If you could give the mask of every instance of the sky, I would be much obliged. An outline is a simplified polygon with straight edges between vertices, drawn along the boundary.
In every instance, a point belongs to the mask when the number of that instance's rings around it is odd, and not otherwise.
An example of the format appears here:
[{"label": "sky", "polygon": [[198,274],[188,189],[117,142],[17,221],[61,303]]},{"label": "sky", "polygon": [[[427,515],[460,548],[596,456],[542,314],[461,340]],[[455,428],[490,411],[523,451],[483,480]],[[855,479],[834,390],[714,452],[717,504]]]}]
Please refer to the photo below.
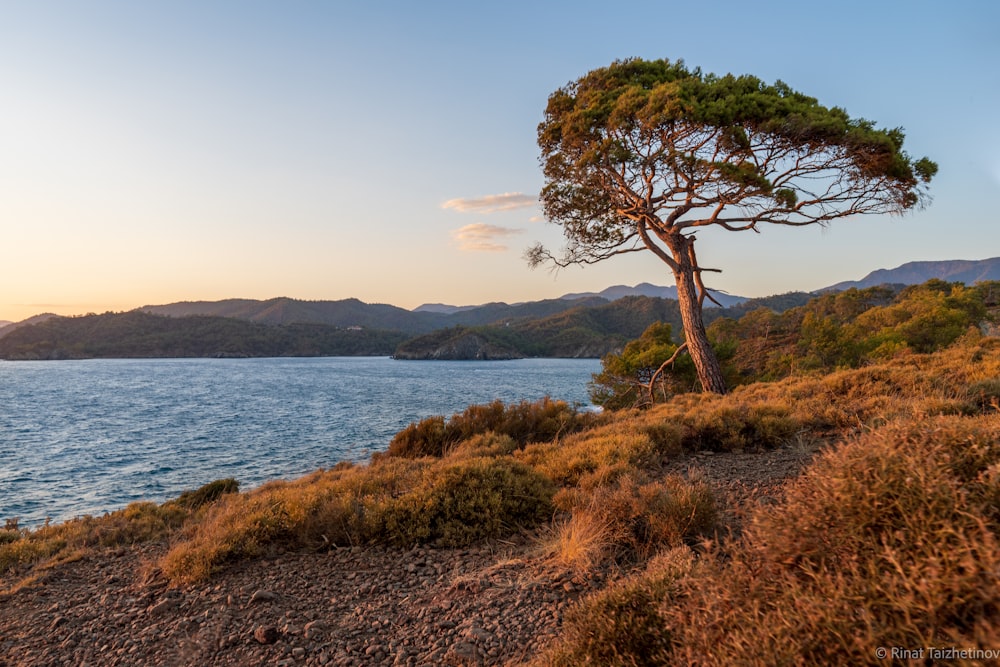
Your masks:
[{"label": "sky", "polygon": [[42,312],[75,315],[182,301],[233,298],[357,299],[412,308],[424,303],[471,304],[536,300],[642,282],[672,285],[671,272],[649,252],[632,254],[583,268],[529,270],[522,253],[537,240],[556,250],[562,246],[561,228],[544,220],[536,199],[543,184],[535,135],[549,94],[590,71],[627,57],[679,59],[706,72],[744,74],[781,81],[829,106],[906,132],[906,150],[914,157],[928,156],[939,164],[929,208],[900,217],[866,216],[835,222],[826,228],[767,228],[760,234],[708,230],[699,234],[699,260],[723,273],[705,275],[709,287],[748,297],[819,288],[915,260],[983,259],[1000,255],[997,203],[1000,199],[1000,4],[990,0],[856,2],[589,2],[463,2],[183,0],[169,2],[0,0],[0,320],[18,321]]}]

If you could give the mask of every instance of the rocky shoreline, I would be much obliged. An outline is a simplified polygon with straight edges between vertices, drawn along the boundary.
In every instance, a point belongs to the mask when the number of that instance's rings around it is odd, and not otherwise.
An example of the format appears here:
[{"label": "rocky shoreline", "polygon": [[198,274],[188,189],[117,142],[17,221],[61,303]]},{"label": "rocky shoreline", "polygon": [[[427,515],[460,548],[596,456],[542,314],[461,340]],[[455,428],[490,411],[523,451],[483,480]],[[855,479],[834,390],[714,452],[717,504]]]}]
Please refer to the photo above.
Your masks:
[{"label": "rocky shoreline", "polygon": [[[171,588],[153,564],[168,545],[158,544],[94,552],[36,574],[31,584],[0,598],[0,667],[128,665],[171,666],[242,665],[518,665],[536,657],[557,635],[565,612],[577,599],[628,573],[607,567],[576,572],[556,563],[540,549],[538,536],[522,535],[468,549],[431,549],[336,548],[326,553],[284,553],[234,565],[205,584],[182,589]],[[696,469],[716,487],[727,523],[737,526],[743,510],[759,502],[770,502],[779,492],[783,480],[797,473],[815,450],[787,447],[758,454],[697,454],[672,461],[666,473]]]}]

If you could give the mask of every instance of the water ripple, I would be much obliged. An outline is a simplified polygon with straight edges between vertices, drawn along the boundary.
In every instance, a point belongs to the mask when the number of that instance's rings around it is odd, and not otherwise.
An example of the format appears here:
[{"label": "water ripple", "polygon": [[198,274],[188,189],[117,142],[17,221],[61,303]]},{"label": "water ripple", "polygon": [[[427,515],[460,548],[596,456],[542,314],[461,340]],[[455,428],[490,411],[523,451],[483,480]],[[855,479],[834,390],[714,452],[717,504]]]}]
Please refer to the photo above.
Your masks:
[{"label": "water ripple", "polygon": [[398,362],[383,358],[324,358],[320,359],[175,360],[108,360],[0,363],[0,518],[20,517],[22,525],[37,525],[49,517],[58,521],[85,514],[102,514],[139,499],[162,501],[217,478],[237,477],[245,489],[277,477],[292,477],[345,460],[359,461],[386,447],[393,434],[412,421],[436,414],[450,415],[475,402],[533,400],[546,396],[586,404],[586,383],[599,368],[597,360],[521,360],[505,362]]}]

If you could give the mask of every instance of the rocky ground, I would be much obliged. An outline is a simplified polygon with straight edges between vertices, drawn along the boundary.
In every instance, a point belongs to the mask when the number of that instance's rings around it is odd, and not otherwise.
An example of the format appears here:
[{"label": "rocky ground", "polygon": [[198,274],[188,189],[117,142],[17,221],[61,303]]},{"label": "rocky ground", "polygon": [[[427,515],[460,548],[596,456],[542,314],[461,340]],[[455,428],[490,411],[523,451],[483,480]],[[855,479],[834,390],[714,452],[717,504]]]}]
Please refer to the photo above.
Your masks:
[{"label": "rocky ground", "polygon": [[[152,565],[167,545],[152,545],[94,553],[43,572],[34,584],[0,599],[0,667],[64,665],[210,666],[219,665],[483,665],[520,664],[534,656],[556,636],[567,606],[622,573],[608,569],[577,574],[545,558],[532,536],[462,550],[422,548],[405,551],[374,548],[341,548],[318,554],[286,554],[237,565],[206,584],[184,589],[170,588]],[[774,499],[784,479],[795,475],[815,450],[797,445],[759,454],[702,454],[686,456],[671,463],[669,470],[683,472],[696,467],[718,489],[728,523],[738,527],[742,508]]]}]

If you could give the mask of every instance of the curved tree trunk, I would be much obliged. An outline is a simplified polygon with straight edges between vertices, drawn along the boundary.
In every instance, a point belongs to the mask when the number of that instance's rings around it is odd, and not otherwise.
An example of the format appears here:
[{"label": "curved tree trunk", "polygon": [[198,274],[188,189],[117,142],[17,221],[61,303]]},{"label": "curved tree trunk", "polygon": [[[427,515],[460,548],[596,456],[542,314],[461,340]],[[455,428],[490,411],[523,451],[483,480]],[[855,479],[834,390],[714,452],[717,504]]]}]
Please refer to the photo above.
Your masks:
[{"label": "curved tree trunk", "polygon": [[671,235],[665,239],[675,260],[672,266],[677,288],[679,305],[688,353],[692,359],[703,391],[725,395],[727,389],[720,363],[710,345],[702,316],[703,295],[700,288],[700,278],[696,275],[698,270],[693,249],[694,239],[677,233]]}]

